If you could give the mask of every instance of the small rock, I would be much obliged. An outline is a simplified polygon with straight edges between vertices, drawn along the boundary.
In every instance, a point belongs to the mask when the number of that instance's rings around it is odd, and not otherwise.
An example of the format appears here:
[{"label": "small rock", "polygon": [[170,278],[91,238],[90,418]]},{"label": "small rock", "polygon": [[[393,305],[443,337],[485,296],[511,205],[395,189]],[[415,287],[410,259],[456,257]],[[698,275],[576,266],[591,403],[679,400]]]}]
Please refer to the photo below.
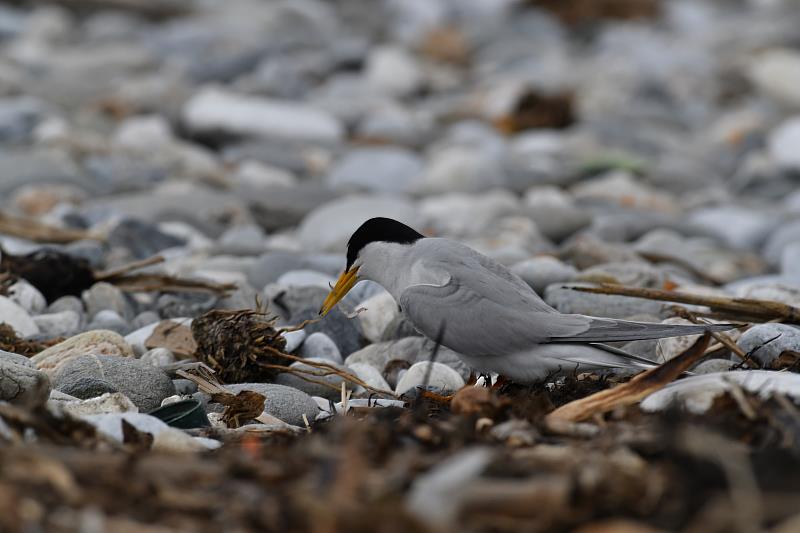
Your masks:
[{"label": "small rock", "polygon": [[395,46],[379,46],[372,50],[367,60],[365,71],[366,80],[371,86],[380,91],[393,96],[407,96],[419,90],[423,82],[422,72],[414,57],[403,49]]},{"label": "small rock", "polygon": [[158,348],[154,348],[144,353],[139,359],[141,361],[153,367],[160,367],[169,365],[175,363],[177,359],[173,353],[167,348],[160,347]]},{"label": "small rock", "polygon": [[674,212],[678,210],[676,200],[668,194],[638,181],[631,172],[623,170],[614,170],[602,176],[576,185],[573,189],[573,193],[576,199],[586,201],[600,201],[609,203],[613,205],[651,211]]},{"label": "small rock", "polygon": [[745,353],[749,354],[763,366],[766,366],[779,357],[783,351],[800,351],[800,328],[784,324],[775,324],[760,324],[752,327],[743,333],[737,344]]},{"label": "small rock", "polygon": [[0,323],[5,323],[12,327],[18,336],[23,337],[29,337],[37,334],[40,332],[38,327],[26,310],[18,304],[6,296],[0,296]]},{"label": "small rock", "polygon": [[84,400],[72,401],[65,401],[61,402],[62,410],[70,415],[78,417],[106,413],[111,413],[138,412],[138,408],[134,405],[128,397],[121,393],[104,393],[102,395]]},{"label": "small rock", "polygon": [[691,369],[691,373],[698,375],[725,372],[730,371],[737,363],[734,361],[716,358],[703,361]]},{"label": "small rock", "polygon": [[504,190],[496,189],[480,195],[474,195],[459,193],[453,193],[428,197],[422,200],[419,207],[422,223],[417,225],[430,229],[433,235],[456,238],[473,237],[482,233],[493,222],[507,216],[514,214],[519,211],[519,200],[512,194]]},{"label": "small rock", "polygon": [[172,379],[176,392],[176,394],[180,396],[189,396],[195,394],[198,390],[197,384],[190,380],[184,379]]},{"label": "small rock", "polygon": [[[379,390],[390,391],[391,388],[382,375],[379,370],[371,365],[364,363],[354,363],[348,367],[353,374],[365,383],[371,387]],[[358,394],[369,392],[359,385],[354,392]]]},{"label": "small rock", "polygon": [[562,313],[569,314],[582,314],[614,318],[625,318],[640,314],[646,314],[660,317],[670,305],[660,302],[622,296],[593,294],[580,292],[572,289],[572,287],[585,287],[594,285],[585,283],[567,283],[551,285],[545,291],[543,298],[547,303]]},{"label": "small rock", "polygon": [[302,330],[296,330],[283,333],[282,335],[286,342],[285,349],[286,353],[293,353],[300,347],[307,337],[307,333]]},{"label": "small rock", "polygon": [[399,381],[395,390],[396,394],[401,395],[418,387],[425,386],[436,391],[447,392],[455,392],[461,388],[466,384],[460,374],[448,366],[438,362],[420,362],[412,365]]},{"label": "small rock", "polygon": [[97,312],[91,322],[88,324],[87,329],[92,330],[97,330],[101,329],[114,331],[122,335],[125,335],[129,333],[131,328],[128,321],[126,320],[115,311],[109,309],[105,309]]},{"label": "small rock", "polygon": [[100,282],[94,284],[91,288],[83,292],[82,298],[86,306],[87,314],[91,317],[104,310],[110,310],[114,311],[121,317],[127,320],[133,319],[134,313],[132,306],[123,292],[115,286],[105,282]]},{"label": "small rock", "polygon": [[571,281],[577,276],[578,272],[575,268],[551,256],[539,256],[517,263],[511,267],[511,270],[520,277],[539,294],[543,294],[546,287],[551,284]]},{"label": "small rock", "polygon": [[[335,374],[325,375],[329,370],[314,367],[305,363],[300,362],[296,362],[291,364],[289,368],[296,372],[300,372],[314,380],[328,383],[331,387],[307,381],[288,372],[279,374],[275,379],[275,383],[291,387],[306,393],[311,396],[317,396],[329,399],[339,399],[341,396],[341,389],[342,383],[346,383],[346,386],[352,390],[353,384],[344,380],[341,376]],[[347,373],[348,369],[344,365],[338,364],[326,359],[313,357],[305,360],[316,363],[323,363],[334,367],[343,372]]]},{"label": "small rock", "polygon": [[222,132],[228,134],[308,141],[321,141],[325,142],[338,141],[343,135],[342,125],[332,116],[324,112],[296,102],[241,95],[218,88],[206,88],[194,95],[187,103],[183,111],[183,120],[189,129],[197,133],[211,133]]},{"label": "small rock", "polygon": [[10,299],[18,304],[29,313],[33,315],[42,313],[47,308],[47,303],[41,292],[25,280],[20,280],[11,285],[7,290],[7,294]]},{"label": "small rock", "polygon": [[345,249],[347,241],[355,230],[366,220],[373,217],[381,216],[395,219],[412,225],[417,219],[416,209],[410,202],[397,198],[382,196],[351,196],[334,200],[315,209],[304,218],[298,229],[298,238],[304,249],[323,251],[334,251],[340,253]]},{"label": "small rock", "polygon": [[23,355],[11,352],[0,350],[0,362],[12,363],[15,364],[25,366],[32,369],[36,369],[36,365],[27,357]]},{"label": "small rock", "polygon": [[70,310],[66,310],[61,312],[41,314],[33,317],[33,319],[39,329],[41,334],[47,338],[52,338],[72,335],[76,334],[81,325],[81,316],[75,312]]},{"label": "small rock", "polygon": [[800,375],[789,372],[778,372],[766,370],[748,370],[744,371],[732,371],[691,376],[672,383],[645,398],[640,405],[641,409],[648,412],[659,411],[679,405],[696,414],[706,413],[713,405],[715,398],[737,385],[746,391],[766,400],[776,393],[783,394],[796,402],[800,399]]},{"label": "small rock", "polygon": [[800,109],[800,96],[798,96],[796,88],[800,85],[800,55],[796,50],[787,48],[767,49],[752,61],[748,73],[750,78],[762,92],[779,103]]},{"label": "small rock", "polygon": [[145,259],[167,249],[182,246],[187,243],[186,239],[162,232],[155,224],[132,218],[124,218],[109,232],[108,241],[110,245],[121,247],[129,251],[133,259]]},{"label": "small rock", "polygon": [[343,364],[343,360],[340,352],[337,346],[333,340],[325,334],[321,332],[316,332],[309,335],[300,347],[297,353],[300,357],[307,359],[324,359],[339,364]]},{"label": "small rock", "polygon": [[0,400],[30,408],[42,405],[48,400],[51,388],[50,381],[45,373],[22,364],[17,364],[7,357],[1,357],[0,362]]},{"label": "small rock", "polygon": [[236,394],[243,390],[253,391],[263,395],[265,399],[265,412],[289,424],[304,427],[305,423],[303,419],[304,414],[310,422],[315,419],[319,411],[317,404],[308,394],[294,388],[278,384],[249,383],[225,385],[231,393]]},{"label": "small rock", "polygon": [[435,151],[429,158],[427,165],[414,190],[418,193],[447,193],[455,191],[466,193],[476,193],[504,186],[505,177],[500,158],[489,151],[467,146],[448,146]]},{"label": "small rock", "polygon": [[356,149],[347,153],[333,168],[327,178],[328,184],[334,188],[363,190],[371,192],[392,193],[407,193],[423,171],[423,164],[420,158],[409,150],[392,147],[373,147]]},{"label": "small rock", "polygon": [[277,280],[276,284],[284,287],[295,286],[315,286],[329,289],[336,280],[326,274],[310,270],[294,270],[284,274]]},{"label": "small rock", "polygon": [[778,221],[773,213],[760,212],[735,206],[721,206],[698,209],[689,216],[689,222],[713,235],[729,246],[741,249],[754,249],[762,244],[772,229],[776,227]]},{"label": "small rock", "polygon": [[86,399],[96,396],[98,382],[105,382],[114,390],[102,392],[123,392],[142,411],[149,411],[159,406],[164,398],[176,394],[171,380],[165,373],[143,362],[133,359],[114,356],[99,355],[75,357],[63,365],[53,379],[54,388],[82,399]]},{"label": "small rock", "polygon": [[132,425],[139,431],[151,434],[154,438],[152,447],[153,451],[176,452],[198,452],[216,449],[221,446],[221,443],[212,439],[193,437],[178,429],[169,426],[158,418],[142,413],[105,413],[103,414],[88,415],[82,418],[96,427],[98,431],[119,442],[123,442],[122,420]]},{"label": "small rock", "polygon": [[73,311],[82,317],[84,313],[84,306],[82,300],[76,296],[68,295],[59,298],[54,301],[48,306],[47,311],[49,313],[58,313],[64,311]]},{"label": "small rock", "polygon": [[361,302],[357,307],[366,309],[357,316],[365,338],[372,342],[379,342],[382,338],[383,334],[386,329],[399,315],[398,304],[388,292],[383,291]]}]

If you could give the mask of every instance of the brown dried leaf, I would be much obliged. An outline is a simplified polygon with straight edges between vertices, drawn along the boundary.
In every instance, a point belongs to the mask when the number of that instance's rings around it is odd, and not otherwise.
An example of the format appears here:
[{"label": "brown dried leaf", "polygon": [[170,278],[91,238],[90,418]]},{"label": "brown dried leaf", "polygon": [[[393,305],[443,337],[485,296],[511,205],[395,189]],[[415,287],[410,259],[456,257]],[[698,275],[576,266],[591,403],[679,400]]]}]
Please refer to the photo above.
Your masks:
[{"label": "brown dried leaf", "polygon": [[157,325],[150,337],[146,340],[144,344],[147,349],[151,349],[160,347],[167,348],[180,359],[187,359],[193,357],[197,349],[197,344],[192,334],[191,329],[187,326],[171,320],[165,320]]}]

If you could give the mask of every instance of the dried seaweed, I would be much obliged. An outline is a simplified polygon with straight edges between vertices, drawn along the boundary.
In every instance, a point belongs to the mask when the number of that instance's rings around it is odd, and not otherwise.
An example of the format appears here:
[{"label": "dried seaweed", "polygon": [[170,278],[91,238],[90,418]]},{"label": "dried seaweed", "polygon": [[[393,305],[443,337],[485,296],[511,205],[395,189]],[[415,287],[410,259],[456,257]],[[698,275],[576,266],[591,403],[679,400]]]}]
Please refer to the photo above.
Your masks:
[{"label": "dried seaweed", "polygon": [[285,349],[285,340],[275,326],[275,319],[259,311],[245,310],[238,311],[222,310],[211,310],[192,322],[192,333],[197,344],[196,358],[209,366],[223,382],[239,383],[244,382],[260,382],[271,381],[284,366],[285,359],[279,355]]}]

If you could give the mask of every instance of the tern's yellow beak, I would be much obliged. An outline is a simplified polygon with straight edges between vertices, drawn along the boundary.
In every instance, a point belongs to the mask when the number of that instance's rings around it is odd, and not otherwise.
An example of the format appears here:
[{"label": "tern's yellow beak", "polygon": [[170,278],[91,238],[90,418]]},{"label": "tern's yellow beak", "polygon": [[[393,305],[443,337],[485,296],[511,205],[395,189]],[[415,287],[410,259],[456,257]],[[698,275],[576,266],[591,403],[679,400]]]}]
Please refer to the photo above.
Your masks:
[{"label": "tern's yellow beak", "polygon": [[350,290],[357,283],[357,274],[359,267],[354,267],[349,270],[345,270],[338,279],[334,287],[326,298],[319,312],[320,316],[325,316]]}]

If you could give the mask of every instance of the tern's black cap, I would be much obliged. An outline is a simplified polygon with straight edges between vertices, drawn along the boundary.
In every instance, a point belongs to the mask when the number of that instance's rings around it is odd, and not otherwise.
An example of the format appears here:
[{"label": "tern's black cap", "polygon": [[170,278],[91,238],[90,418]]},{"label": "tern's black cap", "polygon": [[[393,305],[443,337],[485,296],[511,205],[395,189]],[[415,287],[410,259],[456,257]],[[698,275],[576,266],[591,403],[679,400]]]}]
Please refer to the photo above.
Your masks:
[{"label": "tern's black cap", "polygon": [[347,252],[347,269],[349,269],[355,261],[360,251],[368,244],[372,242],[391,242],[403,244],[410,244],[424,237],[424,236],[412,228],[398,221],[389,218],[381,217],[375,217],[364,222],[353,234],[348,241]]}]

